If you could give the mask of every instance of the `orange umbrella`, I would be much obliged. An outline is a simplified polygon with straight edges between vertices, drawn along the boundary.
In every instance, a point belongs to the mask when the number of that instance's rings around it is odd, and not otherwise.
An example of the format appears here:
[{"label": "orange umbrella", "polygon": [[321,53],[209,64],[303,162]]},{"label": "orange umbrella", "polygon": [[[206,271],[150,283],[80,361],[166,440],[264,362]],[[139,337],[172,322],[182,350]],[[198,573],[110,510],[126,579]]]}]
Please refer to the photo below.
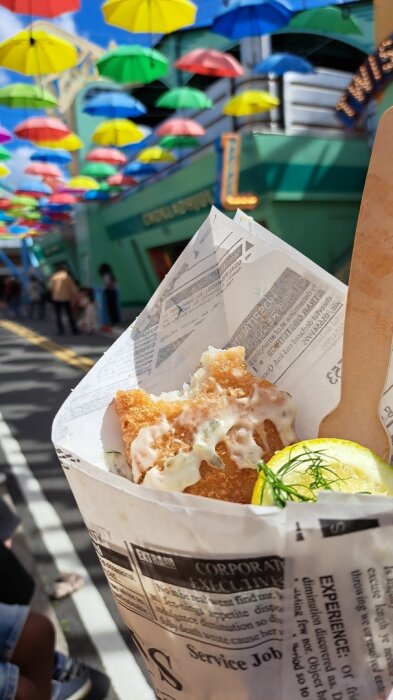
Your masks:
[{"label": "orange umbrella", "polygon": [[162,136],[172,135],[181,136],[190,136],[199,137],[205,135],[205,129],[197,122],[190,119],[178,118],[174,118],[167,121],[156,130],[156,134],[161,137]]},{"label": "orange umbrella", "polygon": [[13,133],[20,138],[36,142],[48,141],[49,140],[57,141],[69,135],[70,131],[66,125],[59,119],[54,117],[30,117],[16,126]]},{"label": "orange umbrella", "polygon": [[121,173],[117,173],[108,178],[107,182],[110,187],[132,187],[138,184],[137,180],[130,176],[127,176]]},{"label": "orange umbrella", "polygon": [[122,165],[126,164],[127,160],[126,156],[119,150],[115,148],[105,147],[92,149],[86,156],[85,160],[91,162],[101,162],[111,164],[115,166]]},{"label": "orange umbrella", "polygon": [[185,71],[197,74],[219,77],[229,77],[233,78],[238,77],[244,74],[244,70],[240,63],[230,54],[213,49],[198,48],[191,51],[180,58],[175,64],[175,68]]},{"label": "orange umbrella", "polygon": [[33,162],[27,166],[24,171],[26,174],[40,176],[44,178],[60,178],[63,176],[61,170],[55,165],[50,163],[38,162]]}]

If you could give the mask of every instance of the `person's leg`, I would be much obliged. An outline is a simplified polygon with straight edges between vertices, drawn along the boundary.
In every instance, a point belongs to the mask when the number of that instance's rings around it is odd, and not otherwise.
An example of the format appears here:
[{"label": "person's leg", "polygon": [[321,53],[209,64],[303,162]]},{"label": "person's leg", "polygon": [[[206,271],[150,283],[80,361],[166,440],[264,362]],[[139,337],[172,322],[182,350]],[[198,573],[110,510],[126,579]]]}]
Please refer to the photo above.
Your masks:
[{"label": "person's leg", "polygon": [[68,319],[71,329],[73,334],[78,334],[79,332],[76,325],[74,317],[72,311],[70,302],[64,302],[64,306]]},{"label": "person's leg", "polygon": [[36,691],[38,700],[50,700],[52,692],[52,677],[54,654],[55,635],[53,626],[47,618],[39,614],[30,612],[9,661],[19,668],[19,680],[16,700],[24,700],[35,695],[26,695],[31,689],[31,685]]},{"label": "person's leg", "polygon": [[53,303],[56,317],[56,321],[59,335],[60,334],[64,334],[64,328],[62,320],[62,302],[54,301]]}]

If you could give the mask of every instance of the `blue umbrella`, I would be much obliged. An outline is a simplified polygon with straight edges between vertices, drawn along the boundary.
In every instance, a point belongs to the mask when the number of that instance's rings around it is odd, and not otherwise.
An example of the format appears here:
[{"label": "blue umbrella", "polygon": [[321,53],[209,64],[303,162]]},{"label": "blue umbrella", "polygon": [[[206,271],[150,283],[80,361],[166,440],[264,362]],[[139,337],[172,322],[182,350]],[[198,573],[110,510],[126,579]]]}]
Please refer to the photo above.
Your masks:
[{"label": "blue umbrella", "polygon": [[31,192],[44,195],[48,194],[52,194],[51,188],[43,182],[37,178],[31,177],[33,178],[23,178],[16,188],[16,192],[23,192],[27,194]]},{"label": "blue umbrella", "polygon": [[138,117],[146,113],[146,108],[140,101],[123,92],[118,92],[113,91],[103,93],[87,101],[82,111],[92,116],[101,116],[107,118],[119,118]]},{"label": "blue umbrella", "polygon": [[270,55],[257,64],[254,68],[254,73],[259,74],[274,74],[277,76],[281,76],[285,73],[290,71],[300,73],[312,73],[314,69],[312,64],[308,61],[294,54],[288,53],[276,53]]},{"label": "blue umbrella", "polygon": [[91,190],[93,191],[88,191],[84,193],[83,198],[84,201],[102,201],[110,199],[111,196],[110,191],[102,190]]},{"label": "blue umbrella", "polygon": [[21,226],[21,225],[16,224],[11,226],[8,229],[9,232],[13,234],[20,234],[25,233],[29,231],[29,227],[25,226]]},{"label": "blue umbrella", "polygon": [[335,5],[339,5],[357,1],[358,0],[284,0],[285,3],[290,10],[294,12],[325,7]]},{"label": "blue umbrella", "polygon": [[73,211],[74,208],[73,205],[63,204],[55,204],[49,203],[45,205],[44,206],[42,210],[46,213],[49,217],[51,212],[58,212],[62,213],[69,212]]},{"label": "blue umbrella", "polygon": [[8,214],[6,212],[0,211],[0,221],[7,223],[13,222],[15,219],[15,217]]},{"label": "blue umbrella", "polygon": [[154,174],[158,172],[157,168],[151,164],[135,162],[130,163],[124,168],[123,173],[124,175],[129,176],[142,177]]},{"label": "blue umbrella", "polygon": [[152,145],[156,138],[153,132],[149,127],[143,126],[138,124],[138,128],[146,135],[143,140],[132,144],[128,144],[120,149],[128,158],[129,155],[133,157],[135,152],[138,152],[147,146]]},{"label": "blue umbrella", "polygon": [[211,31],[232,39],[239,39],[252,36],[260,36],[265,34],[269,34],[279,29],[288,24],[292,16],[292,12],[282,0],[234,0],[227,9],[216,16],[211,27]]},{"label": "blue umbrella", "polygon": [[30,160],[44,162],[48,162],[57,164],[62,165],[69,163],[72,159],[70,153],[62,149],[41,148],[37,150],[30,156]]}]

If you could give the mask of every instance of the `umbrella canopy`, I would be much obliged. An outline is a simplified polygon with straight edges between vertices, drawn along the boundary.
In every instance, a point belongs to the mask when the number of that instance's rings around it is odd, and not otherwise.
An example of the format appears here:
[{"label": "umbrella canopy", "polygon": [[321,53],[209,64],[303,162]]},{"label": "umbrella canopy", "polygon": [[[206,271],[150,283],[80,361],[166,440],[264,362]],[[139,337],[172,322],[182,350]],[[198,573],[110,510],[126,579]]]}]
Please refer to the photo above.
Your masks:
[{"label": "umbrella canopy", "polygon": [[160,141],[159,145],[163,148],[170,150],[175,149],[184,149],[195,148],[200,144],[197,138],[190,136],[164,136]]},{"label": "umbrella canopy", "polygon": [[101,116],[107,118],[128,118],[141,116],[146,113],[146,108],[140,101],[123,92],[115,92],[114,91],[100,94],[87,102],[83,108],[83,112],[93,116]]},{"label": "umbrella canopy", "polygon": [[156,134],[161,137],[162,136],[172,135],[179,136],[192,136],[197,137],[205,135],[205,129],[195,121],[190,119],[177,118],[173,118],[164,123],[156,130]]},{"label": "umbrella canopy", "polygon": [[5,161],[10,159],[11,158],[11,154],[10,153],[5,147],[1,146],[0,147],[0,161]]},{"label": "umbrella canopy", "polygon": [[280,104],[280,100],[277,98],[264,91],[250,90],[239,94],[232,98],[225,104],[223,114],[239,117],[260,113],[265,111],[269,111]]},{"label": "umbrella canopy", "polygon": [[132,162],[127,165],[123,170],[123,174],[128,177],[128,176],[143,177],[152,175],[158,172],[156,167],[150,164],[141,163],[137,162]]},{"label": "umbrella canopy", "polygon": [[8,230],[13,234],[18,234],[27,233],[29,230],[29,228],[25,226],[21,226],[17,224],[10,226]]},{"label": "umbrella canopy", "polygon": [[206,75],[217,77],[228,77],[233,78],[243,76],[244,70],[240,63],[230,54],[213,49],[198,48],[191,51],[180,58],[174,65],[177,69],[197,74]]},{"label": "umbrella canopy", "polygon": [[8,209],[12,206],[11,202],[8,198],[4,197],[1,197],[0,200],[0,210],[3,211]]},{"label": "umbrella canopy", "polygon": [[37,202],[36,202],[35,198],[32,197],[27,195],[25,196],[20,196],[16,195],[12,197],[11,202],[11,206],[13,207],[26,208],[33,208],[37,206]]},{"label": "umbrella canopy", "polygon": [[53,193],[50,187],[36,177],[31,177],[21,180],[16,190],[16,194],[20,196],[37,197],[43,197],[41,196]]},{"label": "umbrella canopy", "polygon": [[47,90],[40,86],[26,83],[11,83],[0,87],[0,105],[6,106],[12,108],[41,109],[54,108],[57,104],[56,98]]},{"label": "umbrella canopy", "polygon": [[0,126],[0,144],[1,144],[9,142],[12,138],[12,134],[4,127]]},{"label": "umbrella canopy", "polygon": [[106,0],[102,6],[102,10],[106,22],[131,32],[141,32],[166,34],[187,26],[194,24],[197,7],[189,0],[137,0]]},{"label": "umbrella canopy", "polygon": [[35,161],[53,163],[61,165],[65,165],[69,163],[72,159],[69,153],[64,150],[60,149],[53,149],[39,148],[30,156],[30,160]]},{"label": "umbrella canopy", "polygon": [[91,177],[79,175],[72,178],[66,183],[66,191],[84,192],[92,190],[96,190],[100,189],[100,185],[98,181],[97,181]]},{"label": "umbrella canopy", "polygon": [[9,214],[5,213],[5,211],[0,211],[0,221],[2,221],[6,223],[10,223],[14,221],[15,219],[15,217]]},{"label": "umbrella canopy", "polygon": [[305,59],[294,54],[288,53],[277,53],[275,54],[271,54],[254,67],[254,73],[267,75],[268,74],[273,74],[277,76],[283,76],[286,72],[311,73],[314,71],[313,65]]},{"label": "umbrella canopy", "polygon": [[63,138],[56,140],[51,139],[51,140],[38,141],[39,145],[48,148],[63,149],[61,150],[73,152],[81,149],[84,145],[83,141],[75,134],[72,132]]},{"label": "umbrella canopy", "polygon": [[76,204],[77,200],[73,194],[64,192],[60,192],[54,194],[49,197],[49,205],[66,206],[72,206]]},{"label": "umbrella canopy", "polygon": [[77,12],[80,8],[80,0],[1,0],[0,4],[5,7],[13,13],[37,16],[49,18],[53,18],[60,14],[68,12]]},{"label": "umbrella canopy", "polygon": [[48,140],[52,140],[56,141],[68,135],[70,132],[68,128],[60,119],[53,117],[31,117],[16,126],[14,130],[15,135],[22,139],[30,140],[34,142],[42,142]]},{"label": "umbrella canopy", "polygon": [[112,165],[119,166],[124,165],[127,161],[127,159],[123,153],[119,150],[115,148],[105,147],[92,149],[86,156],[86,161],[91,162],[95,162],[108,163]]},{"label": "umbrella canopy", "polygon": [[89,202],[98,201],[104,201],[110,199],[111,195],[110,189],[107,190],[103,189],[88,191],[84,193],[83,197],[83,201]]},{"label": "umbrella canopy", "polygon": [[42,162],[33,162],[25,168],[24,172],[29,175],[33,175],[37,176],[46,177],[60,178],[63,176],[61,171],[56,165],[48,163]]},{"label": "umbrella canopy", "polygon": [[168,62],[164,55],[153,49],[138,45],[120,45],[116,49],[106,52],[96,63],[99,74],[118,83],[141,83],[146,84],[165,76],[168,70]]},{"label": "umbrella canopy", "polygon": [[233,0],[229,8],[217,15],[213,21],[211,31],[232,39],[239,39],[252,36],[260,36],[265,34],[269,34],[288,24],[292,16],[292,12],[279,0]]},{"label": "umbrella canopy", "polygon": [[296,15],[291,21],[289,27],[299,29],[305,29],[322,32],[323,34],[330,33],[346,35],[361,35],[362,31],[356,21],[352,18],[347,10],[343,10],[336,7],[326,7],[319,9],[307,10]]},{"label": "umbrella canopy", "polygon": [[6,177],[10,174],[10,170],[2,163],[0,161],[0,178]]},{"label": "umbrella canopy", "polygon": [[136,179],[130,176],[125,175],[121,173],[117,173],[109,177],[107,181],[109,186],[114,188],[119,187],[130,187],[134,186],[138,184]]},{"label": "umbrella canopy", "polygon": [[194,88],[186,87],[178,87],[166,91],[155,103],[157,107],[169,109],[208,109],[213,107],[213,101],[202,91]]},{"label": "umbrella canopy", "polygon": [[92,139],[95,143],[106,146],[115,146],[119,147],[142,140],[144,135],[137,125],[126,119],[112,119],[101,123],[96,129],[92,135]]},{"label": "umbrella canopy", "polygon": [[29,29],[20,32],[0,44],[0,64],[3,68],[7,68],[26,75],[36,75],[55,74],[75,66],[78,60],[78,56],[76,48],[62,39],[41,30]]},{"label": "umbrella canopy", "polygon": [[108,163],[98,162],[88,162],[83,166],[82,171],[82,175],[89,176],[94,178],[98,180],[106,178],[116,173],[116,168],[112,165]]},{"label": "umbrella canopy", "polygon": [[137,157],[137,161],[143,163],[172,163],[176,162],[176,158],[168,151],[159,146],[151,146],[153,147],[148,147],[142,150]]}]

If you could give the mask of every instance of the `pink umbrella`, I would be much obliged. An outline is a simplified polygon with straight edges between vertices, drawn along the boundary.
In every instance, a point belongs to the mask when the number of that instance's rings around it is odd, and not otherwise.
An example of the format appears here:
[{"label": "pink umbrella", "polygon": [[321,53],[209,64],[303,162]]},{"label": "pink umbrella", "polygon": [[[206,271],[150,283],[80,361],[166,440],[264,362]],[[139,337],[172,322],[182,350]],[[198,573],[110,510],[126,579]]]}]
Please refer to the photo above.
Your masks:
[{"label": "pink umbrella", "polygon": [[117,173],[117,174],[110,176],[107,180],[108,185],[111,187],[130,187],[134,186],[138,184],[137,180],[130,176],[123,175],[122,173]]},{"label": "pink umbrella", "polygon": [[33,162],[27,166],[24,171],[26,174],[40,176],[44,178],[48,177],[57,178],[61,178],[62,174],[61,170],[55,165],[50,163],[42,162]]},{"label": "pink umbrella", "polygon": [[15,135],[22,139],[30,140],[34,142],[50,141],[51,140],[56,141],[66,137],[71,132],[68,128],[60,119],[53,117],[30,117],[16,126],[14,130]]},{"label": "pink umbrella", "polygon": [[12,139],[12,134],[4,127],[0,126],[0,144],[6,143]]},{"label": "pink umbrella", "polygon": [[60,177],[55,177],[47,176],[43,178],[43,181],[51,188],[53,192],[57,192],[64,189],[65,185],[65,181]]},{"label": "pink umbrella", "polygon": [[191,51],[180,58],[175,64],[176,68],[192,73],[220,77],[228,77],[233,78],[238,77],[244,74],[244,70],[240,63],[230,54],[211,49],[198,48]]},{"label": "pink umbrella", "polygon": [[190,136],[199,137],[205,135],[205,129],[197,122],[190,119],[178,118],[174,118],[167,121],[156,130],[156,135],[161,137],[169,135],[178,136]]},{"label": "pink umbrella", "polygon": [[64,205],[72,205],[76,204],[78,200],[74,195],[64,192],[59,192],[54,194],[49,197],[49,204]]},{"label": "pink umbrella", "polygon": [[91,150],[87,155],[85,159],[90,162],[99,162],[108,163],[117,166],[124,165],[127,161],[126,156],[119,150],[115,148],[107,147],[99,147]]}]

